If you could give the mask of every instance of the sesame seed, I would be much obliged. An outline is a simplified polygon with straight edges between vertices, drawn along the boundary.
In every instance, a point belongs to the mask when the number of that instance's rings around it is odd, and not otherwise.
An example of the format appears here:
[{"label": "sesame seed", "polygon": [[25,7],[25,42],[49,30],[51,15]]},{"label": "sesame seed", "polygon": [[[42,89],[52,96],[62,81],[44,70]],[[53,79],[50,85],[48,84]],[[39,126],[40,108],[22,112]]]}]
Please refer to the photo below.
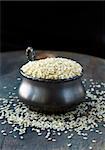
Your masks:
[{"label": "sesame seed", "polygon": [[103,127],[105,127],[105,124],[103,124]]},{"label": "sesame seed", "polygon": [[93,132],[95,130],[91,129],[90,128],[90,132]]},{"label": "sesame seed", "polygon": [[16,87],[12,88],[15,90],[18,88]]},{"label": "sesame seed", "polygon": [[96,143],[96,140],[93,139],[92,142],[95,143]]},{"label": "sesame seed", "polygon": [[20,79],[22,78],[17,78],[18,81],[22,80]]},{"label": "sesame seed", "polygon": [[20,139],[24,139],[24,137],[22,136],[20,136]]},{"label": "sesame seed", "polygon": [[17,94],[13,92],[12,95],[13,95]]},{"label": "sesame seed", "polygon": [[6,124],[6,121],[4,121],[0,123],[3,125]]},{"label": "sesame seed", "polygon": [[8,134],[6,133],[1,133],[5,136]]},{"label": "sesame seed", "polygon": [[99,132],[99,134],[102,134],[102,132]]},{"label": "sesame seed", "polygon": [[12,92],[8,92],[9,96],[11,93]]},{"label": "sesame seed", "polygon": [[52,140],[52,138],[48,138],[48,141]]},{"label": "sesame seed", "polygon": [[1,130],[1,133],[4,133],[5,131],[6,130]]},{"label": "sesame seed", "polygon": [[94,149],[90,146],[89,149],[90,150]]},{"label": "sesame seed", "polygon": [[10,134],[14,133],[12,132],[14,131],[9,131]]},{"label": "sesame seed", "polygon": [[99,130],[95,130],[96,133],[99,133]]},{"label": "sesame seed", "polygon": [[14,97],[10,95],[9,98],[13,98]]},{"label": "sesame seed", "polygon": [[60,136],[62,134],[59,132],[56,134]]},{"label": "sesame seed", "polygon": [[2,87],[5,89],[8,87],[6,86]]},{"label": "sesame seed", "polygon": [[67,146],[70,147],[73,145],[70,143],[68,143]]},{"label": "sesame seed", "polygon": [[66,138],[70,139],[72,138],[72,137],[71,135]]},{"label": "sesame seed", "polygon": [[16,138],[18,136],[15,135],[12,137]]},{"label": "sesame seed", "polygon": [[66,134],[69,132],[67,130],[63,132]]},{"label": "sesame seed", "polygon": [[83,137],[84,140],[87,140],[89,138],[87,137]]},{"label": "sesame seed", "polygon": [[42,133],[38,133],[38,136],[42,135]]},{"label": "sesame seed", "polygon": [[56,142],[56,139],[52,139],[53,142]]}]

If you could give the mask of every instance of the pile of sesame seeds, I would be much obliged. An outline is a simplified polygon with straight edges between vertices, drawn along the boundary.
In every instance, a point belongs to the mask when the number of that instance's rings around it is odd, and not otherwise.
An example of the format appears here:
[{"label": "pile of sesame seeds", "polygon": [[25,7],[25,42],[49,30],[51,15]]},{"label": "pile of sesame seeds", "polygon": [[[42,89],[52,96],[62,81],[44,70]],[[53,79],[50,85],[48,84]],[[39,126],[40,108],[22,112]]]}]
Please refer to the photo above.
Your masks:
[{"label": "pile of sesame seeds", "polygon": [[[30,127],[32,132],[36,132],[39,136],[43,135],[43,131],[47,131],[46,132],[45,138],[49,141],[56,142],[57,139],[52,136],[56,135],[61,136],[63,132],[65,134],[69,134],[67,137],[69,141],[66,145],[71,148],[72,144],[70,140],[74,137],[74,132],[80,136],[82,136],[84,140],[88,140],[88,135],[87,131],[92,132],[94,131],[100,135],[103,133],[98,129],[99,125],[99,123],[102,123],[103,127],[105,127],[105,83],[103,82],[95,82],[91,79],[87,80],[85,79],[82,81],[86,89],[86,102],[82,103],[76,107],[76,109],[65,114],[56,115],[52,114],[53,115],[48,115],[31,111],[26,105],[19,101],[19,99],[15,92],[12,91],[8,91],[8,98],[1,97],[0,100],[0,116],[1,124],[3,125],[7,123],[11,125],[12,126],[12,130],[10,130],[8,134],[5,129],[2,129],[1,132],[4,136],[17,132],[22,140],[24,139],[24,135]],[[97,142],[95,138],[90,142],[95,143]],[[4,90],[6,90],[7,86],[3,86]],[[14,90],[18,89],[14,86],[13,88]],[[15,139],[18,136],[14,135],[13,135]],[[90,147],[89,145],[89,149],[92,149],[91,145]],[[21,80],[18,77],[17,80]]]},{"label": "pile of sesame seeds", "polygon": [[25,75],[32,78],[45,79],[50,79],[54,80],[61,79],[65,79],[72,78],[76,76],[80,76],[82,72],[82,66],[78,63],[77,62],[70,59],[65,58],[61,58],[57,57],[58,58],[51,58],[41,59],[39,60],[31,61],[22,66],[21,69],[24,74]]}]

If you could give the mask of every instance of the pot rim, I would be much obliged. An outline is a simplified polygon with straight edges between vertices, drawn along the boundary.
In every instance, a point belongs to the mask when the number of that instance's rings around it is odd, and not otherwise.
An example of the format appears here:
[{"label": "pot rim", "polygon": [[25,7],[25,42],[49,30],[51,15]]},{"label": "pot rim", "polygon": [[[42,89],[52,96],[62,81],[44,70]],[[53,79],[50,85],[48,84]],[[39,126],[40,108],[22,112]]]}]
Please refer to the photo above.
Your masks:
[{"label": "pot rim", "polygon": [[78,77],[78,75],[71,78],[59,79],[54,80],[56,79],[50,79],[36,78],[26,75],[20,68],[20,73],[24,78],[34,81],[47,82],[53,82],[57,83],[58,82],[62,82],[73,81],[78,79],[82,77],[83,75],[83,67],[81,73]]}]

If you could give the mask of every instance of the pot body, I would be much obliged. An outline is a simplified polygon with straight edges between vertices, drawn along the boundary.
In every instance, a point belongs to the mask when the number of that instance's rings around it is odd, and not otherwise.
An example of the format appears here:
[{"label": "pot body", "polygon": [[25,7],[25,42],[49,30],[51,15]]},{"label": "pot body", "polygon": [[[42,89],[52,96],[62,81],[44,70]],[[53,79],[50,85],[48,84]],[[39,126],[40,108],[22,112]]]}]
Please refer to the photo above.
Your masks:
[{"label": "pot body", "polygon": [[23,79],[19,88],[19,96],[21,100],[22,101],[26,104],[30,106],[31,109],[41,112],[54,113],[62,113],[67,111],[75,106],[80,103],[84,101],[85,93],[84,87],[81,81],[81,78],[76,79],[71,81],[68,80],[68,81],[55,82],[41,81],[29,79],[25,77],[23,77]]}]

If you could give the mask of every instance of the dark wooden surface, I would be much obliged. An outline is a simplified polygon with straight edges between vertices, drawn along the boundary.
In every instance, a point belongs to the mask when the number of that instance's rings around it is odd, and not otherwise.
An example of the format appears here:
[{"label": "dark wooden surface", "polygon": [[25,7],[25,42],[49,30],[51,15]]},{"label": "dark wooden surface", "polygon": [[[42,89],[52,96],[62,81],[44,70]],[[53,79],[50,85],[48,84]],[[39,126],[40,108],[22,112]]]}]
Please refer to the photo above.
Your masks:
[{"label": "dark wooden surface", "polygon": [[[104,133],[100,136],[93,132],[90,133],[89,138],[88,140],[84,140],[79,136],[75,135],[72,140],[72,145],[74,145],[70,148],[67,147],[68,140],[67,139],[67,135],[63,134],[60,136],[55,138],[58,140],[55,142],[49,142],[44,138],[44,134],[43,136],[37,136],[37,134],[30,131],[27,132],[24,137],[24,140],[21,140],[18,138],[15,139],[10,135],[4,137],[0,132],[0,150],[70,150],[68,149],[75,150],[88,150],[88,148],[91,144],[91,140],[93,137],[97,137],[97,143],[93,144],[92,143],[93,149],[94,150],[105,150],[105,128],[100,127],[101,131]],[[7,95],[7,91],[8,91],[13,88],[14,85],[18,87],[20,83],[15,79],[20,76],[19,72],[19,68],[26,62],[27,62],[25,55],[25,51],[15,51],[17,52],[1,53],[0,56],[0,97],[6,97]],[[105,60],[98,58],[86,55],[79,54],[66,52],[53,52],[55,51],[47,52],[49,51],[41,52],[41,51],[37,53],[37,58],[40,58],[50,54],[50,53],[55,56],[61,56],[71,58],[79,62],[83,65],[84,69],[84,74],[83,78],[87,79],[92,78],[96,81],[101,81],[105,82]],[[2,125],[0,123],[0,130],[4,129],[4,128],[8,131],[10,127],[8,124]],[[7,89],[4,91],[2,87],[7,85]]]}]

